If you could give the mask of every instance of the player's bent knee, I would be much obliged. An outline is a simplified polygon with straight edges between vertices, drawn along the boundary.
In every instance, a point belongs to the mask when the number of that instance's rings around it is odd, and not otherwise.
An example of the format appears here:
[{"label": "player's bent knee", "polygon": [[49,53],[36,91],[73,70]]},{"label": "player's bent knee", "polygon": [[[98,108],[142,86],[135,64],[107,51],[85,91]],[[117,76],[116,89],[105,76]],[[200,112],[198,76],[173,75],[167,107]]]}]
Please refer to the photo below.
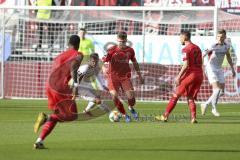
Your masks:
[{"label": "player's bent knee", "polygon": [[136,102],[135,98],[130,98],[132,99],[128,99],[128,102],[129,106],[134,106]]},{"label": "player's bent knee", "polygon": [[172,96],[175,98],[178,98],[180,96],[175,93],[174,92]]},{"label": "player's bent knee", "polygon": [[98,98],[96,98],[95,101],[96,104],[101,104],[101,100]]},{"label": "player's bent knee", "polygon": [[77,119],[78,117],[78,115],[76,114],[72,114],[72,115],[68,117],[69,122],[70,121],[73,121]]}]

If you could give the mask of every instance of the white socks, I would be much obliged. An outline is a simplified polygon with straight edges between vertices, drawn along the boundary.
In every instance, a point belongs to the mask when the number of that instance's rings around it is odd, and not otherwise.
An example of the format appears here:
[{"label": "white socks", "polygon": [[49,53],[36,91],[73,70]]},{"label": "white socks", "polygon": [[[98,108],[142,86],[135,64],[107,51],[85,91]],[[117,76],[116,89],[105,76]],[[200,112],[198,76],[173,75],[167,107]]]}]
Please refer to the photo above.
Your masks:
[{"label": "white socks", "polygon": [[215,88],[214,90],[213,88],[213,93],[212,94],[209,98],[205,103],[206,107],[207,106],[211,103],[212,105],[212,109],[216,110],[216,106],[218,102],[219,96],[220,98],[221,90],[219,88]]},{"label": "white socks", "polygon": [[95,105],[95,103],[91,101],[89,101],[89,102],[86,108],[85,107],[85,112],[87,112],[91,110]]},{"label": "white socks", "polygon": [[37,138],[36,143],[43,143],[42,139],[41,138]]},{"label": "white socks", "polygon": [[218,98],[219,100],[221,90],[218,88],[214,89],[213,90],[212,99],[211,103],[212,105],[212,109],[215,110],[216,110],[216,106],[218,102]]}]

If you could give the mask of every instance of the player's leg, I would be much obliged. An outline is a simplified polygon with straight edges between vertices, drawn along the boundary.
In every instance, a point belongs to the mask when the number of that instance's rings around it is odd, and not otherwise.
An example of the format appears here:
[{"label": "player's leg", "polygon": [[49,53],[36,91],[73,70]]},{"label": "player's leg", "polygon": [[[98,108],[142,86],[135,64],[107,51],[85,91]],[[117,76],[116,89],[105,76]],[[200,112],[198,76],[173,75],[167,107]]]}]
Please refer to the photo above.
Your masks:
[{"label": "player's leg", "polygon": [[220,92],[220,96],[223,96],[225,92],[225,83],[221,83],[220,81],[220,87],[221,91]]},{"label": "player's leg", "polygon": [[175,94],[174,92],[172,96],[170,99],[165,111],[163,115],[159,116],[156,117],[157,120],[165,121],[165,122],[167,121],[170,114],[175,107],[177,103],[178,100],[181,96],[187,94],[185,93],[186,91],[186,87],[188,87],[192,81],[190,76],[189,76],[185,78],[184,78],[176,88]]},{"label": "player's leg", "polygon": [[77,107],[75,101],[71,100],[70,97],[67,100],[66,97],[62,97],[64,96],[54,94],[54,93],[47,89],[47,92],[49,104],[49,108],[50,108],[54,109],[54,113],[49,115],[43,114],[45,113],[40,113],[36,122],[35,123],[34,128],[34,132],[37,133],[40,127],[43,126],[39,136],[34,144],[34,148],[37,149],[43,149],[45,148],[43,144],[44,141],[47,136],[51,133],[55,126],[56,126],[57,122],[72,121],[76,119],[77,119]]},{"label": "player's leg", "polygon": [[123,89],[127,97],[128,101],[128,108],[130,112],[135,120],[138,120],[138,114],[135,109],[134,107],[136,103],[134,90],[133,87],[133,86],[130,79],[128,79],[122,82],[121,83]]},{"label": "player's leg", "polygon": [[209,98],[205,103],[201,104],[201,109],[202,115],[204,115],[209,104],[212,104],[212,112],[214,116],[220,116],[220,115],[217,110],[216,107],[218,100],[219,96],[220,97],[221,90],[218,80],[217,82],[213,82],[211,85],[213,90],[212,94]]},{"label": "player's leg", "polygon": [[110,90],[110,94],[112,95],[112,99],[113,99],[115,105],[119,111],[122,115],[123,119],[124,117],[126,122],[130,122],[131,120],[129,114],[128,116],[124,108],[123,104],[120,100],[118,96],[118,94],[116,90]]},{"label": "player's leg", "polygon": [[218,101],[221,95],[225,93],[222,92],[224,92],[224,88],[225,84],[224,86],[225,81],[224,78],[224,74],[222,70],[219,70],[217,73],[217,80],[218,80],[216,84],[214,84],[213,88],[213,92],[214,92],[211,104],[212,104],[212,114],[215,116],[220,116],[220,114],[217,110],[217,107]]},{"label": "player's leg", "polygon": [[108,79],[108,88],[113,100],[114,104],[125,119],[126,122],[130,122],[130,118],[127,114],[125,110],[123,105],[118,96],[118,92],[121,86],[121,84],[119,80],[116,80]]},{"label": "player's leg", "polygon": [[102,102],[100,97],[99,93],[94,90],[91,85],[88,86],[90,87],[85,89],[81,87],[80,87],[78,92],[79,94],[83,99],[88,101],[88,105],[86,107],[83,111],[83,113],[85,113],[91,115],[91,114],[90,110],[94,108],[96,106],[97,106],[101,109],[107,112],[110,112],[110,110],[107,105]]},{"label": "player's leg", "polygon": [[192,74],[191,78],[192,78],[190,82],[187,86],[186,89],[187,100],[191,115],[191,123],[197,123],[196,118],[196,108],[195,99],[197,99],[197,95],[199,91],[203,81],[203,75],[198,73],[193,73],[195,74]]},{"label": "player's leg", "polygon": [[196,116],[196,105],[194,100],[195,99],[191,97],[187,97],[188,105],[190,110],[191,118],[191,123],[197,123]]},{"label": "player's leg", "polygon": [[167,121],[170,114],[175,107],[180,96],[175,93],[174,93],[169,101],[169,102],[164,113],[162,114],[164,115],[157,116],[155,117],[157,121],[158,120],[166,122]]},{"label": "player's leg", "polygon": [[212,93],[210,97],[209,97],[207,101],[201,104],[201,111],[202,115],[205,115],[206,111],[208,107],[208,105],[212,103],[213,99],[217,99],[216,98],[219,93],[219,80],[217,71],[212,71],[212,69],[211,68],[207,68],[207,74],[208,80],[212,87]]},{"label": "player's leg", "polygon": [[217,106],[218,100],[221,95],[222,92],[224,88],[223,89],[224,79],[224,75],[222,71],[220,69],[219,71],[211,72],[208,75],[209,81],[212,87],[213,93],[212,91],[212,95],[209,98],[205,103],[201,104],[201,107],[202,115],[204,115],[206,111],[208,105],[211,104],[212,104],[212,114],[215,116],[220,116],[219,112],[217,110]]}]

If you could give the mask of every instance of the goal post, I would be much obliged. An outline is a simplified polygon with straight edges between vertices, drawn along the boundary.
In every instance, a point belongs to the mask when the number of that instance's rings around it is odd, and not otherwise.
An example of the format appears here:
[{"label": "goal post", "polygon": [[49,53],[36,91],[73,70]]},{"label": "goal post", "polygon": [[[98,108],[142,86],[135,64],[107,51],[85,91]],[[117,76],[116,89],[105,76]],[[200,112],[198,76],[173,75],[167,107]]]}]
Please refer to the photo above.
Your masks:
[{"label": "goal post", "polygon": [[[80,28],[85,27],[88,33],[87,38],[91,39],[94,43],[96,52],[102,57],[109,46],[116,43],[116,36],[117,32],[125,30],[128,34],[128,45],[132,46],[136,53],[136,57],[139,63],[146,82],[144,85],[139,85],[137,75],[133,70],[132,78],[136,94],[138,100],[149,101],[167,101],[171,95],[174,88],[173,81],[180,69],[182,63],[181,50],[182,47],[179,42],[179,34],[181,30],[190,30],[192,34],[192,38],[193,42],[199,45],[203,50],[215,41],[217,29],[231,25],[232,29],[229,35],[231,39],[235,51],[240,51],[240,48],[236,45],[239,39],[231,35],[235,31],[240,31],[234,25],[240,18],[239,16],[233,16],[219,10],[215,7],[129,7],[109,7],[55,6],[48,7],[44,6],[39,7],[35,6],[20,6],[14,7],[4,6],[0,6],[1,14],[1,23],[4,24],[1,28],[1,33],[4,37],[1,42],[2,46],[10,46],[1,49],[1,87],[0,96],[3,98],[34,98],[32,99],[46,98],[45,91],[45,83],[49,74],[52,62],[55,57],[67,48],[67,41],[70,35],[74,34],[78,34]],[[223,102],[236,102],[239,98],[238,85],[238,81],[229,75],[229,66],[225,66],[226,74],[226,95],[220,100]],[[205,76],[205,78],[199,96],[199,101],[204,101],[211,93],[211,89]],[[42,20],[35,17],[38,10],[51,10],[51,18],[47,20]],[[236,63],[240,64],[238,59]],[[186,101],[183,97],[182,101]]]}]

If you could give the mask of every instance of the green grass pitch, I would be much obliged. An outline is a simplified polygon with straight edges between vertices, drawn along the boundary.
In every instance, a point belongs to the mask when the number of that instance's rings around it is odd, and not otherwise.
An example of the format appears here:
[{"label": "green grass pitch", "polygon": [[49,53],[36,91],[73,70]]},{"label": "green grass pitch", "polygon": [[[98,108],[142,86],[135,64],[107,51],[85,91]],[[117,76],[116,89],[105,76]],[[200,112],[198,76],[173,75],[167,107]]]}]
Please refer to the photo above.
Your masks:
[{"label": "green grass pitch", "polygon": [[33,150],[33,144],[37,137],[33,132],[33,124],[39,112],[43,111],[49,113],[47,109],[47,102],[38,100],[0,100],[0,160],[96,160],[105,160],[109,159],[116,160],[172,160],[187,160],[191,159],[198,160],[220,160],[225,159],[227,160],[240,159],[240,108],[239,104],[220,104],[218,107],[222,117],[213,117],[208,110],[207,116],[201,116],[199,105],[198,108],[198,124],[191,124],[189,118],[189,111],[186,104],[178,104],[168,122],[164,123],[153,121],[154,115],[164,111],[166,104],[162,103],[137,103],[136,107],[142,117],[139,122],[132,122],[127,124],[122,121],[118,123],[111,123],[108,119],[107,115],[88,121],[82,121],[58,124],[51,135],[47,137],[45,144],[48,149],[42,150]]}]

